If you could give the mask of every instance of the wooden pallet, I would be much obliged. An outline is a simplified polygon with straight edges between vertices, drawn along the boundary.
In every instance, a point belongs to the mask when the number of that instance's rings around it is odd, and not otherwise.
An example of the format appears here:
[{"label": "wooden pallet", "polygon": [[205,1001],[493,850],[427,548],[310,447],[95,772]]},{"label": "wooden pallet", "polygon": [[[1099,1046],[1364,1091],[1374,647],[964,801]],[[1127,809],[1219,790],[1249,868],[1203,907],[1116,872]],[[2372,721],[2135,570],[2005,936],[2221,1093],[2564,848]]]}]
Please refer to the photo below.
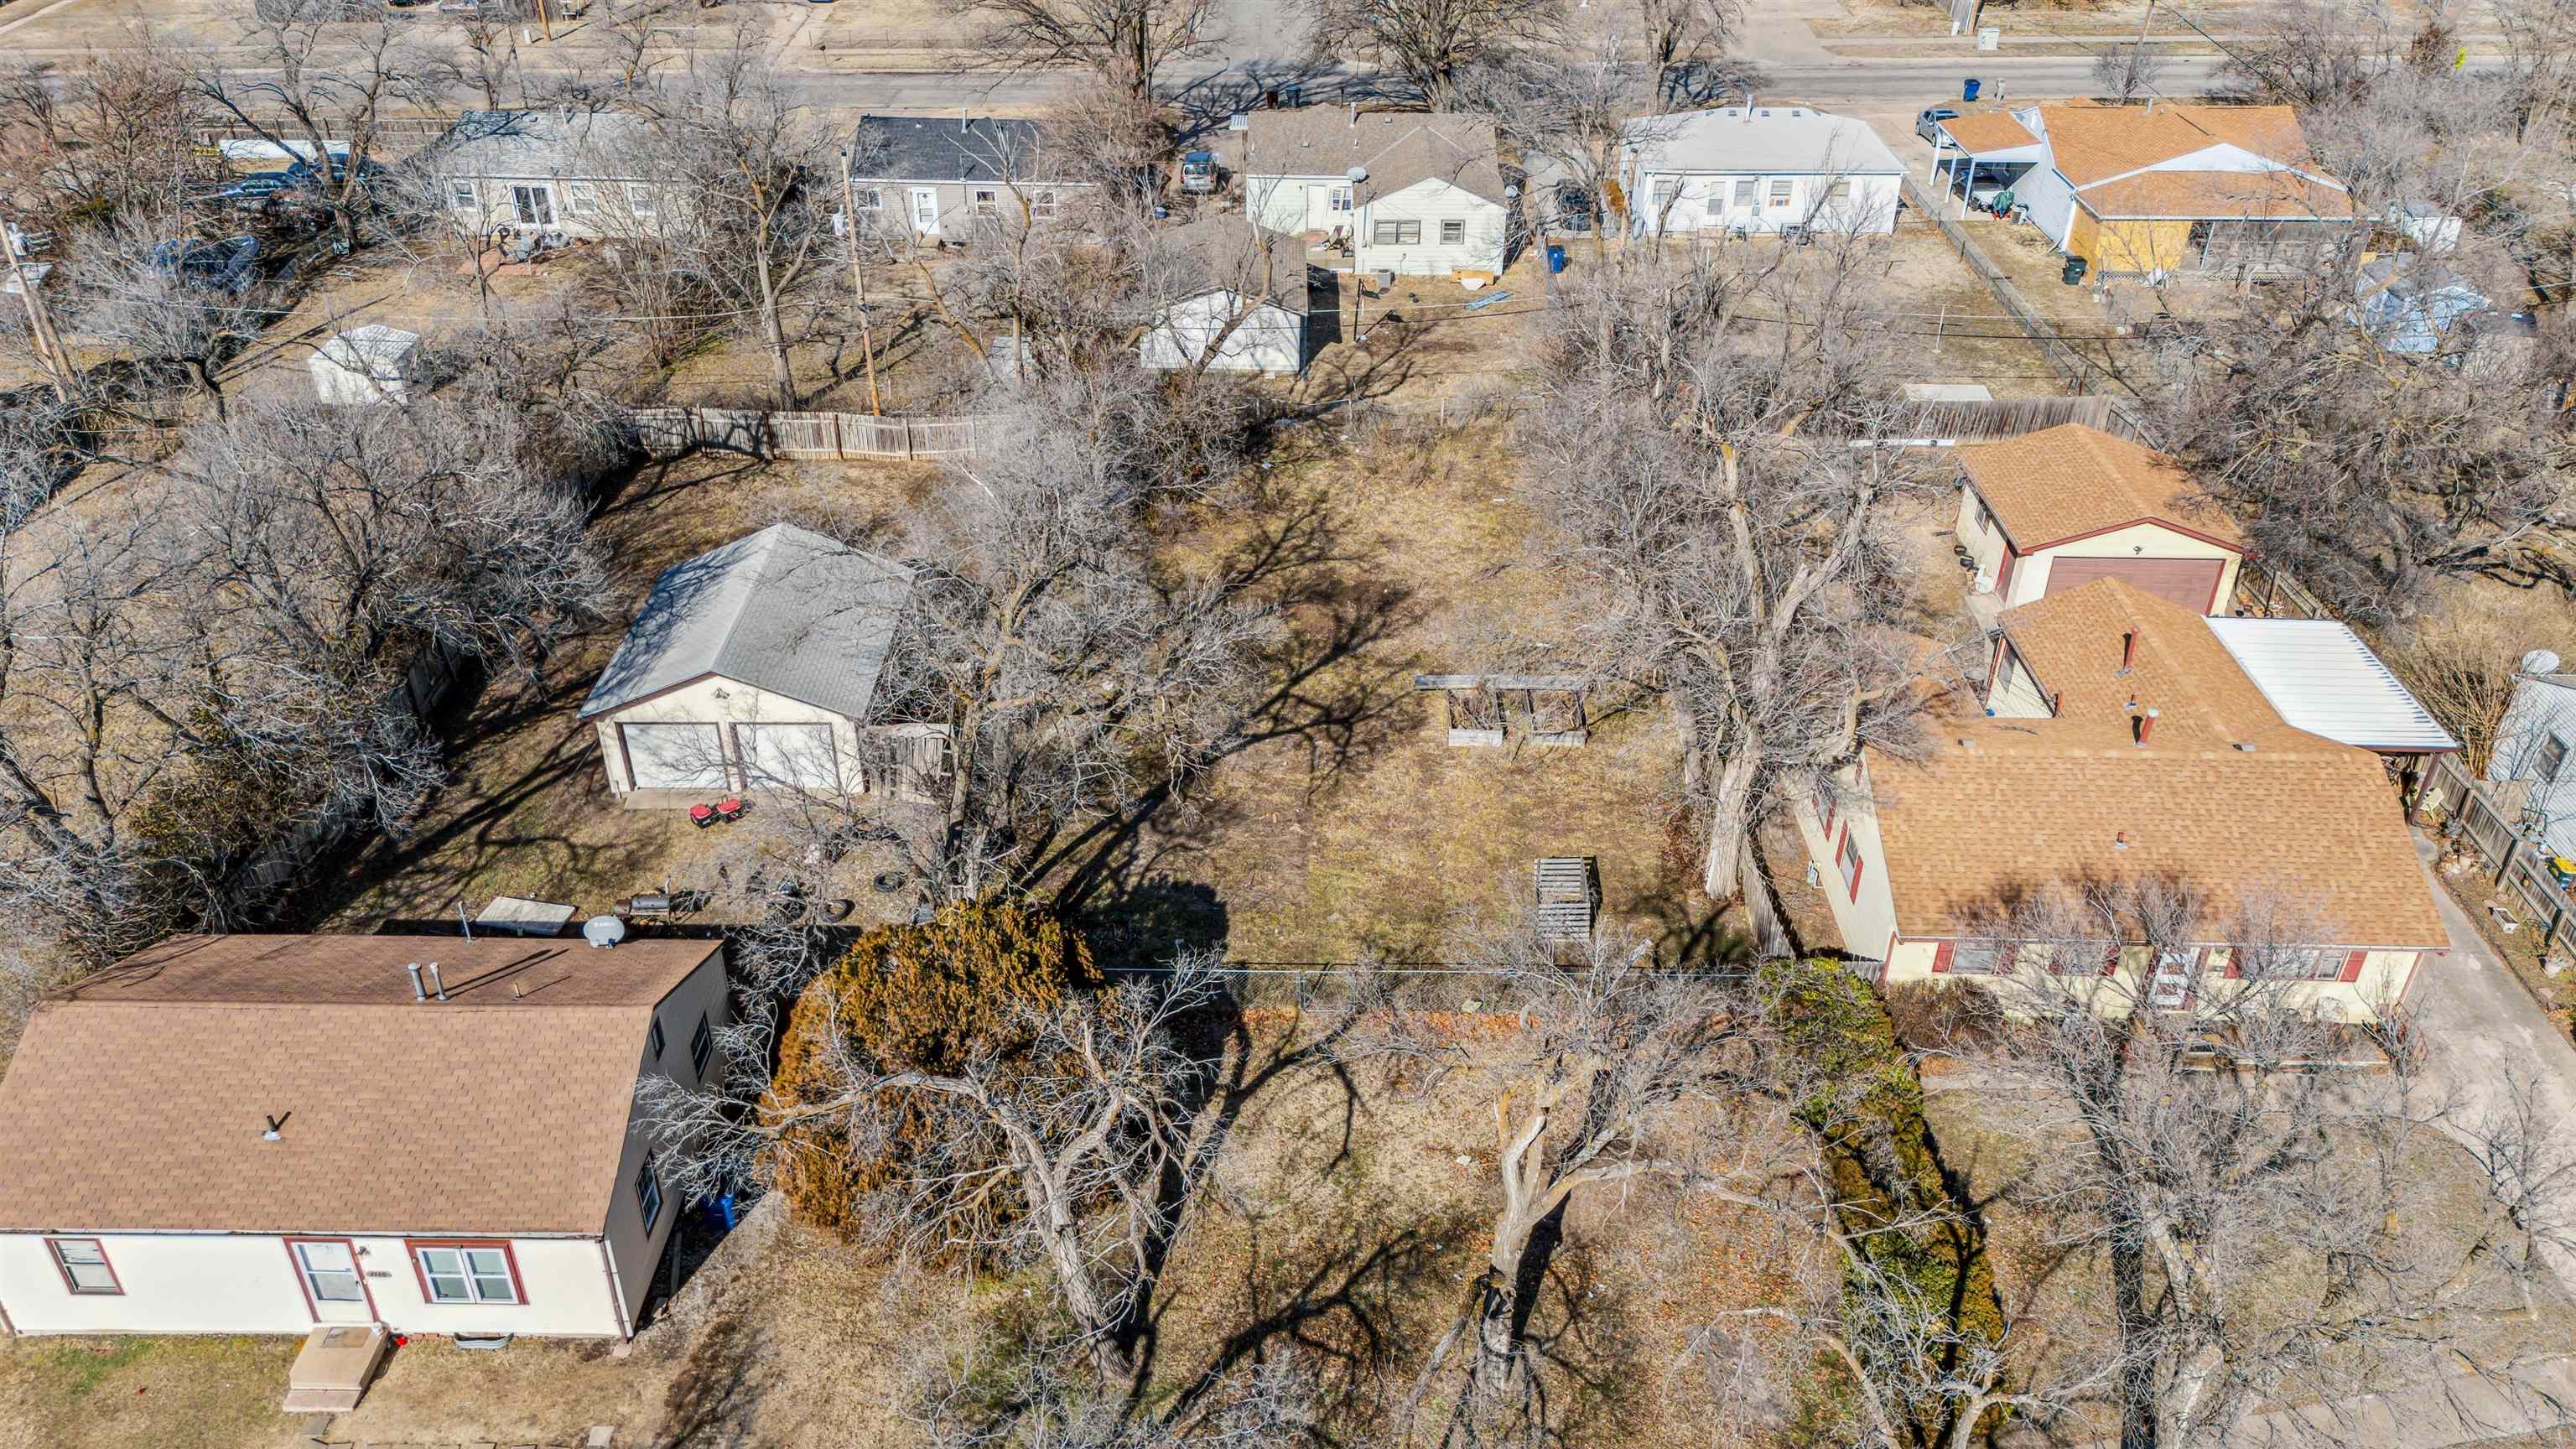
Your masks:
[{"label": "wooden pallet", "polygon": [[1541,943],[1552,945],[1588,945],[1594,927],[1598,896],[1595,859],[1590,857],[1547,857],[1535,861],[1536,930]]}]

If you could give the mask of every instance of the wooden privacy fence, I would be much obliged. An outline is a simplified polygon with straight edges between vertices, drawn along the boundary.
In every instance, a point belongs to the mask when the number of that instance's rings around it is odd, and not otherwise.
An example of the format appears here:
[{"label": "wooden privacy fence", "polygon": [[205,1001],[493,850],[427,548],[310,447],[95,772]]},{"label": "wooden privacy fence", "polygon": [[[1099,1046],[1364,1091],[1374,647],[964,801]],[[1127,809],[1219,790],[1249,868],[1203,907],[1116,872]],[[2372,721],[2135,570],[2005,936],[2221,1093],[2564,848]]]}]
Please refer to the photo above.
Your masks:
[{"label": "wooden privacy fence", "polygon": [[2015,437],[2074,422],[2106,430],[2113,420],[2114,398],[2097,395],[1913,403],[1898,430],[1904,436],[1946,441],[1964,441]]},{"label": "wooden privacy fence", "polygon": [[787,412],[682,407],[633,410],[629,415],[640,442],[651,451],[668,453],[708,446],[766,457],[794,459],[845,459],[853,457],[925,458],[971,454],[990,420],[978,417],[931,419],[828,412]]},{"label": "wooden privacy fence", "polygon": [[2506,894],[2526,923],[2536,925],[2543,934],[2544,955],[2553,950],[2576,955],[2576,903],[2547,866],[2547,849],[2518,835],[2506,809],[2483,783],[2472,779],[2454,755],[2440,755],[2429,760],[2418,802],[2418,812],[2456,822],[2457,835],[2487,864],[2493,885]]}]

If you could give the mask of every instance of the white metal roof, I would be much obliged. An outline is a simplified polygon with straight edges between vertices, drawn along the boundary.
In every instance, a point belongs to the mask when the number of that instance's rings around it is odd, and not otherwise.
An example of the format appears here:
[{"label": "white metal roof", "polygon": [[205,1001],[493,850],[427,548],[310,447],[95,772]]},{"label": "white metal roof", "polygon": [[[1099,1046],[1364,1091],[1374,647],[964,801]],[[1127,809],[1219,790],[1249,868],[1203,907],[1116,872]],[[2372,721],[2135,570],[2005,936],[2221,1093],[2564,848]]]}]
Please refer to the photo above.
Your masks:
[{"label": "white metal roof", "polygon": [[2336,621],[2213,617],[2205,620],[2231,655],[2286,722],[2296,728],[2353,746],[2391,753],[2454,751],[2460,746],[2350,627]]}]

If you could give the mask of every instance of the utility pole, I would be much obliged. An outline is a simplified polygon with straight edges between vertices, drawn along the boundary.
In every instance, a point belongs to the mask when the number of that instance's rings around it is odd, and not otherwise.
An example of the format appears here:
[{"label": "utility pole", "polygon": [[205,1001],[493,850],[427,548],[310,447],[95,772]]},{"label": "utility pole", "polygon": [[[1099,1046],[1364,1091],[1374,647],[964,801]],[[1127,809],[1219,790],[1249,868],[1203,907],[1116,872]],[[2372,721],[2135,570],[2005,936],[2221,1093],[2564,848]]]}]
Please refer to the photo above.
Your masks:
[{"label": "utility pole", "polygon": [[2142,15],[2138,32],[2128,57],[2121,101],[2124,106],[2131,98],[2130,93],[2137,88],[2151,19],[2156,0],[2149,0]]},{"label": "utility pole", "polygon": [[41,364],[47,369],[59,401],[68,403],[70,399],[68,359],[63,354],[46,309],[37,291],[35,280],[28,275],[21,256],[21,239],[25,233],[11,224],[0,223],[0,250],[6,251],[13,282],[23,299],[29,318],[31,343]]},{"label": "utility pole", "polygon": [[537,13],[546,40],[550,44],[554,39],[551,27],[550,13],[545,0],[535,0]]},{"label": "utility pole", "polygon": [[844,200],[844,211],[856,308],[862,337],[863,360],[867,377],[870,414],[881,416],[882,411],[873,356],[872,331],[865,291],[864,269],[860,247],[860,220],[855,208],[850,156],[845,148],[836,152]]}]

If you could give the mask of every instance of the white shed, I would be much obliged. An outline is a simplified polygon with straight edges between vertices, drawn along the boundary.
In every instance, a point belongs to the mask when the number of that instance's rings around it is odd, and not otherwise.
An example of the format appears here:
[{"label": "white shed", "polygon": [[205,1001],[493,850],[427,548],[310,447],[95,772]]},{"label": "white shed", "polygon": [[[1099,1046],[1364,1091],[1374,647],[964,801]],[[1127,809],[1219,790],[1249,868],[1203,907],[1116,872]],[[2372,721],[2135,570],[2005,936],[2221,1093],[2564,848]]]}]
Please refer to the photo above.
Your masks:
[{"label": "white shed", "polygon": [[405,401],[422,339],[418,334],[381,324],[369,324],[338,334],[319,347],[309,362],[319,399],[333,405],[362,405]]},{"label": "white shed", "polygon": [[1148,368],[1166,372],[1187,367],[1214,351],[1208,370],[1279,375],[1302,373],[1307,360],[1310,269],[1301,235],[1268,232],[1230,216],[1209,218],[1157,232],[1157,246],[1184,265],[1176,280],[1185,291],[1158,311],[1154,326],[1139,342],[1140,361]]}]

